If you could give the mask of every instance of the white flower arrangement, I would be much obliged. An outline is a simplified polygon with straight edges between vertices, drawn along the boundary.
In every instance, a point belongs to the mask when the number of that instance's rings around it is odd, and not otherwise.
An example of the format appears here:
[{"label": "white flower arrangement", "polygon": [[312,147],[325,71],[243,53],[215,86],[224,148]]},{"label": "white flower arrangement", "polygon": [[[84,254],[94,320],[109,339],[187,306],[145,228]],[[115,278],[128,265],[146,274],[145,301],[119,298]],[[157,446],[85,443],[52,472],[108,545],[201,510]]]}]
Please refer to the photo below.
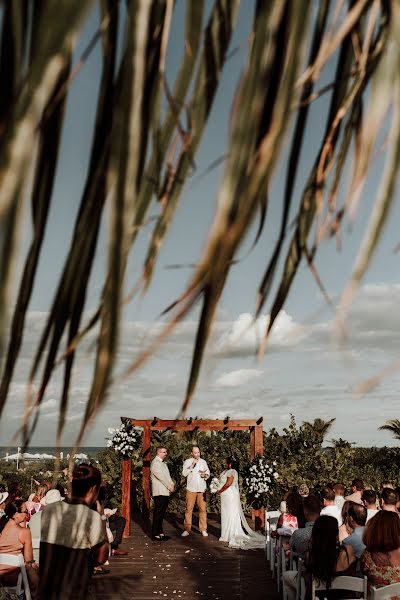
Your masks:
[{"label": "white flower arrangement", "polygon": [[272,493],[276,487],[276,483],[279,478],[279,474],[276,470],[277,461],[267,462],[266,458],[262,456],[258,456],[253,461],[244,480],[244,482],[247,488],[247,495],[257,500],[263,496],[266,496]]},{"label": "white flower arrangement", "polygon": [[222,487],[222,485],[220,481],[219,478],[215,477],[211,480],[210,487],[210,491],[213,495],[214,494]]},{"label": "white flower arrangement", "polygon": [[142,434],[141,430],[123,422],[119,428],[109,428],[108,431],[113,437],[107,441],[107,447],[111,447],[123,458],[130,458],[134,450],[138,449],[140,446],[142,438]]}]

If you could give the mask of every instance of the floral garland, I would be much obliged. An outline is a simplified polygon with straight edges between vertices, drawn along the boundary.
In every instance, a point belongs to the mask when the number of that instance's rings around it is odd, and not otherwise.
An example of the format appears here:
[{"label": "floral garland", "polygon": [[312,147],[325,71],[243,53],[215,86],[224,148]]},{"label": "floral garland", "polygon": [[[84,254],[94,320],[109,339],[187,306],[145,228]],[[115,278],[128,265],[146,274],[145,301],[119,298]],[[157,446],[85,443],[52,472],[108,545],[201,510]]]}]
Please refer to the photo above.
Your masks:
[{"label": "floral garland", "polygon": [[136,450],[140,447],[142,439],[142,432],[143,431],[123,422],[119,428],[109,428],[108,431],[113,437],[107,441],[107,447],[110,447],[123,458],[130,458],[135,450]]},{"label": "floral garland", "polygon": [[257,456],[252,462],[244,479],[244,483],[247,489],[247,494],[254,503],[255,500],[258,505],[262,499],[263,500],[268,501],[268,497],[274,492],[277,486],[277,480],[279,479],[279,475],[276,469],[277,461],[270,462],[263,456]]}]

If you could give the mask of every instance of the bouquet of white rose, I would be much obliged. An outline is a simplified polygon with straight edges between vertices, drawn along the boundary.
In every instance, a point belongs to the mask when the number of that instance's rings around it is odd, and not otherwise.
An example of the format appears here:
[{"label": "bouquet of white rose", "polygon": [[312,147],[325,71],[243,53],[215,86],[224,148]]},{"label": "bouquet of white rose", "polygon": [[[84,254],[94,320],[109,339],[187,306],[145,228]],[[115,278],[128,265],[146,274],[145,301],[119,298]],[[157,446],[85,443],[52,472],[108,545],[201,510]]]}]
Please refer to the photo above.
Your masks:
[{"label": "bouquet of white rose", "polygon": [[215,477],[211,480],[210,487],[210,489],[211,493],[215,494],[222,486],[220,481],[219,478]]},{"label": "bouquet of white rose", "polygon": [[114,436],[106,442],[108,447],[112,447],[122,458],[130,458],[134,450],[136,450],[140,447],[142,438],[142,431],[128,424],[124,423],[118,428],[108,428],[108,432]]}]

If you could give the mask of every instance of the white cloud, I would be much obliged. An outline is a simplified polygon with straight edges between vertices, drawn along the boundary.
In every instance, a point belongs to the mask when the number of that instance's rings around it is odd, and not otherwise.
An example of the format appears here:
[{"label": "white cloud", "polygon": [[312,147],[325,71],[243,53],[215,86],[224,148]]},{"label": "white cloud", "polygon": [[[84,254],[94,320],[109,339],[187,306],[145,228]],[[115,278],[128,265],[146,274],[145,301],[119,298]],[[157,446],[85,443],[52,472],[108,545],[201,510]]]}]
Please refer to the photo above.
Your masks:
[{"label": "white cloud", "polygon": [[263,370],[255,369],[240,369],[230,372],[224,373],[215,381],[214,386],[217,387],[234,387],[242,385],[252,380],[261,376],[264,372]]},{"label": "white cloud", "polygon": [[[261,315],[256,321],[250,313],[243,313],[231,325],[230,329],[219,338],[215,345],[215,351],[219,354],[234,356],[239,356],[254,355],[257,351],[258,346],[260,342],[264,337],[269,323],[270,315]],[[282,310],[279,314],[274,324],[267,347],[284,347],[296,345],[305,336],[305,329],[294,321],[290,315]]]}]

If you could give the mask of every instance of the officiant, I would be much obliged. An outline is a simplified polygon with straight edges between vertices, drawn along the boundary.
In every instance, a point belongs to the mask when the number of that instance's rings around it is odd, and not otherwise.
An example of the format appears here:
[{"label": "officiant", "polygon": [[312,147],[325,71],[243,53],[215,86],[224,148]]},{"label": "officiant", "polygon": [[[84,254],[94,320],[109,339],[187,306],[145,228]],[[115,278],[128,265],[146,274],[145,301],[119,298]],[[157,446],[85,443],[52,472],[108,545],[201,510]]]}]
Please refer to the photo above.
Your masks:
[{"label": "officiant", "polygon": [[207,518],[205,492],[206,492],[206,481],[210,476],[210,472],[206,461],[200,457],[201,452],[198,446],[193,446],[190,458],[184,461],[182,473],[187,480],[186,489],[186,506],[184,522],[184,530],[181,537],[187,537],[190,533],[192,526],[192,514],[196,502],[199,510],[199,528],[202,536],[207,537]]}]

